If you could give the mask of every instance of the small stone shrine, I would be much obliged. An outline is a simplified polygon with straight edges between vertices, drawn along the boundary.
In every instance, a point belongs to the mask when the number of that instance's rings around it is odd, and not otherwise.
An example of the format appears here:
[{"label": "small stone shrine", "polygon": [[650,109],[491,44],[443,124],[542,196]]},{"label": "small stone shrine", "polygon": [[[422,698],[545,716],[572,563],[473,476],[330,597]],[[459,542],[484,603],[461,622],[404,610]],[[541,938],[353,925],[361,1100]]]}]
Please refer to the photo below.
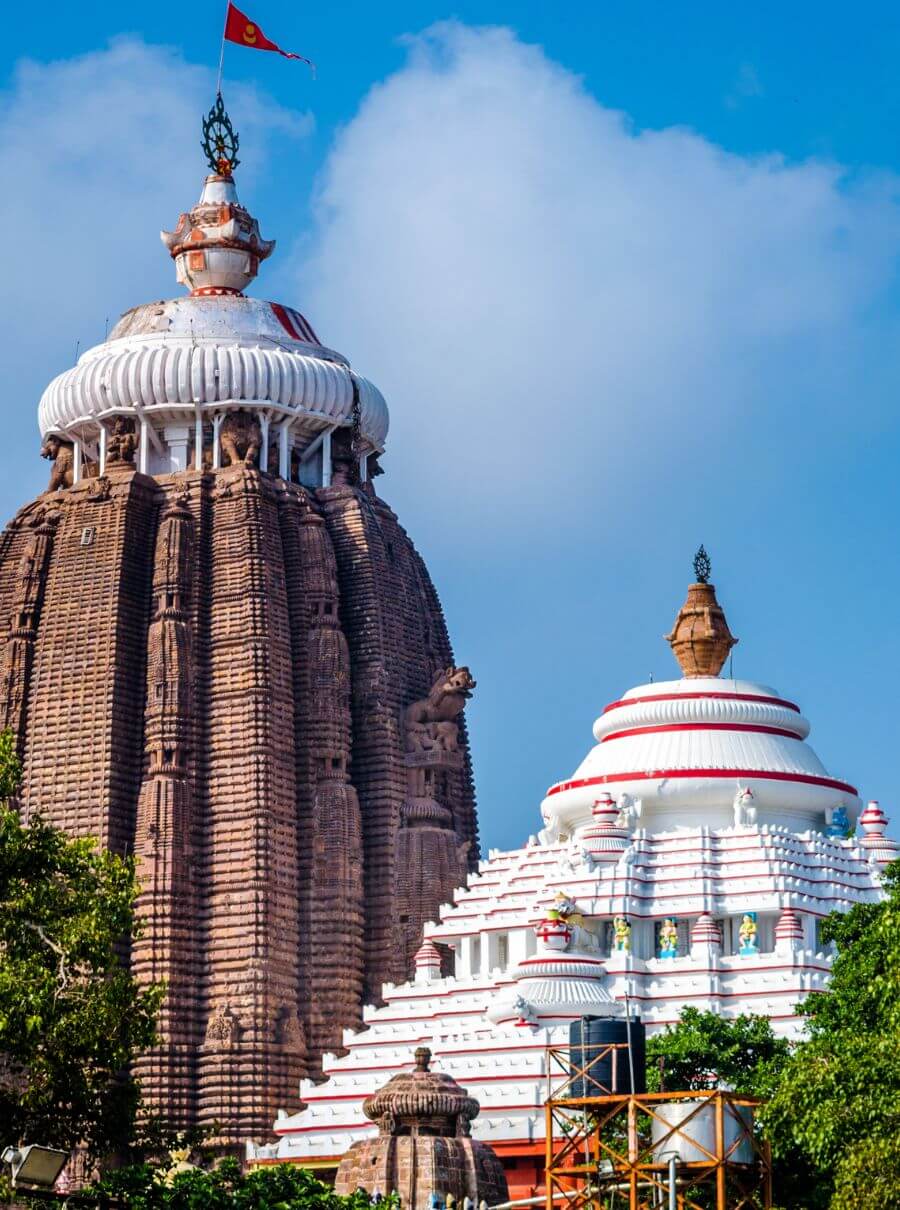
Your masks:
[{"label": "small stone shrine", "polygon": [[342,1159],[334,1185],[338,1194],[350,1194],[360,1188],[370,1193],[399,1193],[404,1210],[429,1210],[436,1199],[449,1204],[450,1197],[460,1205],[466,1197],[477,1205],[484,1201],[490,1206],[507,1200],[507,1186],[502,1164],[489,1145],[471,1138],[470,1125],[481,1107],[450,1075],[429,1070],[431,1051],[424,1046],[415,1050],[415,1070],[398,1074],[363,1103],[363,1113],[378,1126],[378,1136],[356,1142]]}]

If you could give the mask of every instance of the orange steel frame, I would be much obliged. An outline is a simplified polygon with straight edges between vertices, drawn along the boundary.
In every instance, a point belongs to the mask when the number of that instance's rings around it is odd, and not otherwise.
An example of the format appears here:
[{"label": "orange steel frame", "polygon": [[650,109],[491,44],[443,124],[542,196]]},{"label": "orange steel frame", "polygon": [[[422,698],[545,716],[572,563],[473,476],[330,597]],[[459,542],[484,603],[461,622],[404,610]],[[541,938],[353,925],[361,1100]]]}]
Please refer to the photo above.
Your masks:
[{"label": "orange steel frame", "polygon": [[[628,1060],[626,1045],[613,1044],[599,1047],[583,1067],[573,1066],[569,1047],[548,1047],[547,1065],[548,1095],[545,1105],[546,1181],[546,1209],[591,1210],[661,1210],[669,1205],[668,1163],[660,1154],[679,1145],[696,1149],[703,1159],[677,1163],[677,1210],[769,1210],[772,1203],[771,1158],[767,1142],[758,1138],[739,1111],[758,1107],[758,1099],[736,1096],[722,1089],[633,1095],[610,1092],[606,1095],[574,1097],[565,1095],[573,1083],[605,1059],[612,1059],[614,1085]],[[692,1102],[695,1108],[674,1127],[656,1112],[657,1107],[675,1102]],[[692,1132],[712,1108],[714,1119],[714,1147],[711,1151]],[[744,1142],[752,1146],[753,1163],[737,1163],[733,1157]],[[726,1117],[737,1134],[726,1144]],[[656,1121],[663,1131],[651,1142],[651,1126]]]}]

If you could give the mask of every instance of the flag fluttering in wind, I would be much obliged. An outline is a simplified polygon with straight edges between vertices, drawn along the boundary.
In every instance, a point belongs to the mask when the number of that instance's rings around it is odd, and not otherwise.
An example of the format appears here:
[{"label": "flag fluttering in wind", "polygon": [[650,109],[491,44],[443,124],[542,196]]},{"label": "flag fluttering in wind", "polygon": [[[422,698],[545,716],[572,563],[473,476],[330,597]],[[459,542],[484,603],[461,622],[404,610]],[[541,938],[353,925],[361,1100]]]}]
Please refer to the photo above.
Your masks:
[{"label": "flag fluttering in wind", "polygon": [[249,48],[276,52],[286,58],[305,62],[315,74],[315,64],[306,57],[285,50],[266,37],[259,25],[244,14],[232,3],[228,3],[223,39]]}]

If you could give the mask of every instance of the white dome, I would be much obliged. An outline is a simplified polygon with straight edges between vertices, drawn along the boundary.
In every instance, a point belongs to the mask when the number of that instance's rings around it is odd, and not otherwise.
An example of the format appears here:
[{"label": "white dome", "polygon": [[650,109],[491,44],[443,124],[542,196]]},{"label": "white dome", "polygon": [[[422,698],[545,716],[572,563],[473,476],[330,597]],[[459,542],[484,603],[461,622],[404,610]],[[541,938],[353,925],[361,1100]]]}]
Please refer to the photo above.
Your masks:
[{"label": "white dome", "polygon": [[122,316],[107,342],[85,352],[75,366],[55,378],[46,389],[39,405],[39,424],[42,437],[52,432],[63,436],[112,414],[146,414],[155,424],[186,422],[199,410],[212,411],[227,404],[264,410],[276,418],[295,417],[297,435],[352,420],[355,379],[360,408],[361,433],[375,448],[382,449],[388,429],[388,408],[378,388],[351,370],[345,358],[319,344],[314,332],[299,312],[272,302],[238,296],[208,297],[192,296],[140,306]]},{"label": "white dome", "polygon": [[550,788],[541,809],[547,824],[571,830],[589,822],[594,801],[603,792],[641,801],[641,826],[725,826],[734,819],[734,800],[739,791],[747,788],[758,822],[826,826],[826,812],[842,806],[853,820],[861,807],[854,787],[831,776],[805,739],[810,726],[797,707],[766,685],[711,676],[637,686],[606,708],[593,727],[598,742],[572,776]]}]

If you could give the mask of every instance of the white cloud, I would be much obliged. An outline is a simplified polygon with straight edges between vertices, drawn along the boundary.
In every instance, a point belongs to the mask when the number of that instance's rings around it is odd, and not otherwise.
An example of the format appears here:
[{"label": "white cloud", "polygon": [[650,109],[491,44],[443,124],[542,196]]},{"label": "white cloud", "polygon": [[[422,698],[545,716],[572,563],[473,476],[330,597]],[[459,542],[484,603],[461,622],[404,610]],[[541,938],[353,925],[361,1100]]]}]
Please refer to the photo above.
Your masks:
[{"label": "white cloud", "polygon": [[[846,179],[839,164],[732,155],[686,128],[636,131],[625,116],[600,104],[576,77],[504,29],[475,29],[447,22],[409,40],[409,63],[370,93],[336,142],[321,179],[318,231],[297,259],[303,298],[319,331],[383,386],[393,410],[388,466],[403,468],[391,494],[462,518],[508,512],[502,501],[511,488],[520,490],[515,523],[524,540],[555,498],[581,505],[596,497],[598,476],[614,487],[644,470],[714,458],[727,436],[751,442],[765,439],[767,425],[840,415],[841,392],[861,363],[871,309],[889,285],[900,237],[894,178]],[[464,466],[466,490],[438,469]]]}]

